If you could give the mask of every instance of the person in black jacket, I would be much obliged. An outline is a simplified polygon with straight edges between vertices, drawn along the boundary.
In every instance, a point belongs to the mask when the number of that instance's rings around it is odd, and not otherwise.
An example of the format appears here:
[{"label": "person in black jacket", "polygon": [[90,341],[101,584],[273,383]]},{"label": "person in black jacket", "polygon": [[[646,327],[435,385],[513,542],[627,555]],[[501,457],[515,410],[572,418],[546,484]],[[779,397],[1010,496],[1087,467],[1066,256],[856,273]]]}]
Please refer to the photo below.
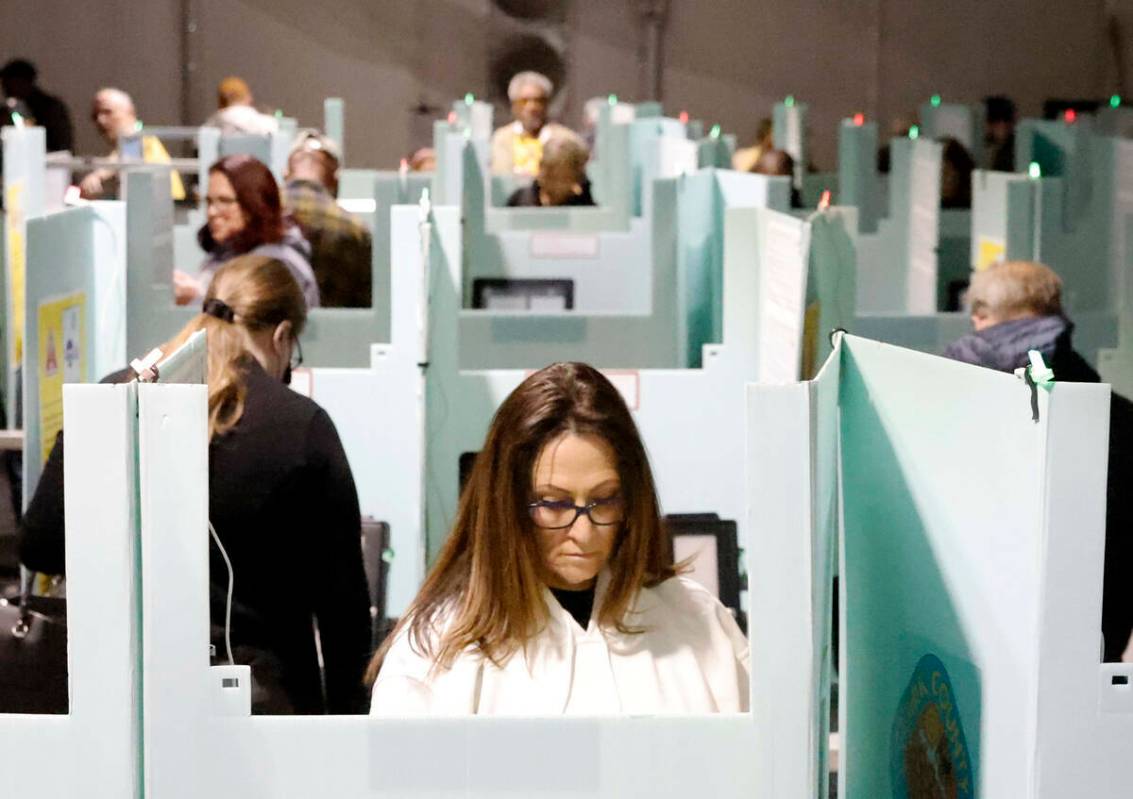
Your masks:
[{"label": "person in black jacket", "polygon": [[[216,273],[200,313],[162,351],[170,352],[202,328],[208,334],[209,517],[231,561],[234,575],[231,638],[236,661],[253,668],[253,713],[365,713],[368,698],[361,679],[371,651],[370,604],[362,561],[358,499],[352,475],[333,423],[322,407],[287,388],[293,353],[306,318],[306,303],[296,282],[284,264],[268,257],[247,255],[232,260]],[[59,436],[23,521],[20,554],[26,567],[58,575],[64,568],[63,493],[63,435]],[[228,570],[215,542],[210,541],[211,639],[222,657]],[[316,623],[324,667],[321,677],[315,634]],[[118,373],[110,378],[121,382],[133,375]]]},{"label": "person in black jacket", "polygon": [[518,189],[508,198],[507,206],[514,207],[595,206],[585,168],[590,155],[583,140],[572,132],[564,130],[551,136],[544,146],[538,176],[531,185]]},{"label": "person in black jacket", "polygon": [[[1100,376],[1072,346],[1073,325],[1063,314],[1061,303],[1062,280],[1047,266],[1032,262],[1015,261],[1000,263],[973,275],[968,297],[974,330],[948,346],[944,356],[1009,373],[1029,364],[1029,350],[1039,351],[1052,371],[1056,382],[1100,382]],[[1102,624],[1105,661],[1120,661],[1133,633],[1133,516],[1124,500],[1133,484],[1129,453],[1133,448],[1133,401],[1113,392],[1111,399]]]}]

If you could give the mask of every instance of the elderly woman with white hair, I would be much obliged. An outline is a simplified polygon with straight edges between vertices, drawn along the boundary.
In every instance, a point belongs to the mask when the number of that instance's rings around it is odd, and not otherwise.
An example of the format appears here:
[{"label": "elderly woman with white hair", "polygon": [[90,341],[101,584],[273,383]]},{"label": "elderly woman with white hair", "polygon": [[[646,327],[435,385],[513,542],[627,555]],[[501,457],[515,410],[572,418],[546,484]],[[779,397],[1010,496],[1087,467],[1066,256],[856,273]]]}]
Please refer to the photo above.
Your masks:
[{"label": "elderly woman with white hair", "polygon": [[543,149],[549,138],[568,129],[561,125],[547,121],[548,106],[553,94],[554,84],[545,76],[535,71],[524,71],[515,75],[509,83],[508,96],[512,106],[514,118],[512,122],[496,130],[492,138],[492,171],[496,174],[537,175],[543,154]]},{"label": "elderly woman with white hair", "polygon": [[543,155],[536,179],[530,185],[517,189],[508,200],[508,207],[519,207],[595,206],[585,168],[590,155],[584,141],[573,132],[568,131],[550,136],[543,149]]}]

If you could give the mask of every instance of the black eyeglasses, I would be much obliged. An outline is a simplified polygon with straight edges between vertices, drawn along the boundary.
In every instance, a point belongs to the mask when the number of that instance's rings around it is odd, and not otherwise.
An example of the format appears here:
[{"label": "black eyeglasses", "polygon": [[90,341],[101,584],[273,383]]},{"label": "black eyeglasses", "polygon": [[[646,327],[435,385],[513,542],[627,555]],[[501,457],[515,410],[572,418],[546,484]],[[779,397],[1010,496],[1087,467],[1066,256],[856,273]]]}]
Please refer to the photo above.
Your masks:
[{"label": "black eyeglasses", "polygon": [[595,500],[583,506],[578,506],[569,500],[542,500],[529,503],[527,507],[533,521],[539,527],[545,529],[563,529],[571,527],[582,513],[587,515],[592,524],[599,526],[610,526],[622,522],[624,514],[624,504],[621,495],[607,498]]},{"label": "black eyeglasses", "polygon": [[293,337],[294,347],[291,354],[290,367],[293,370],[297,369],[303,364],[303,357],[301,345],[299,338],[297,337]]}]

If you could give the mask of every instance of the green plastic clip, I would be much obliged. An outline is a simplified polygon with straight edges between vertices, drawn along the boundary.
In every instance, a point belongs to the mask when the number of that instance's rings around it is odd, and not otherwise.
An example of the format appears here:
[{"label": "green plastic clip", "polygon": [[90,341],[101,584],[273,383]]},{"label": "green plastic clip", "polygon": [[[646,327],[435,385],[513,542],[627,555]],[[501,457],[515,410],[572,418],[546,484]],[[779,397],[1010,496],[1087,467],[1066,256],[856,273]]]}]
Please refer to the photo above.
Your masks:
[{"label": "green plastic clip", "polygon": [[1046,365],[1040,352],[1036,350],[1030,350],[1028,354],[1030,365],[1029,369],[1032,380],[1038,385],[1048,390],[1050,390],[1054,381],[1054,372]]}]

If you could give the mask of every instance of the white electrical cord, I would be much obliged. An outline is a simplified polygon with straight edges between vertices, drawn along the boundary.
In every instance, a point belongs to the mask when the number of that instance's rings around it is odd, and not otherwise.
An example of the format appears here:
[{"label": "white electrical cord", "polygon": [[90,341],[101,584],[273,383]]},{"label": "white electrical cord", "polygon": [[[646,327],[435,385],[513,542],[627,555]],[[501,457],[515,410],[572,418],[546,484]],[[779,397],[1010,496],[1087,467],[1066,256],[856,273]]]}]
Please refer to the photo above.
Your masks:
[{"label": "white electrical cord", "polygon": [[228,572],[228,583],[225,613],[224,632],[226,652],[230,665],[235,665],[231,642],[231,616],[233,600],[234,571],[228,555],[210,519],[208,523],[210,532],[225,562]]}]

